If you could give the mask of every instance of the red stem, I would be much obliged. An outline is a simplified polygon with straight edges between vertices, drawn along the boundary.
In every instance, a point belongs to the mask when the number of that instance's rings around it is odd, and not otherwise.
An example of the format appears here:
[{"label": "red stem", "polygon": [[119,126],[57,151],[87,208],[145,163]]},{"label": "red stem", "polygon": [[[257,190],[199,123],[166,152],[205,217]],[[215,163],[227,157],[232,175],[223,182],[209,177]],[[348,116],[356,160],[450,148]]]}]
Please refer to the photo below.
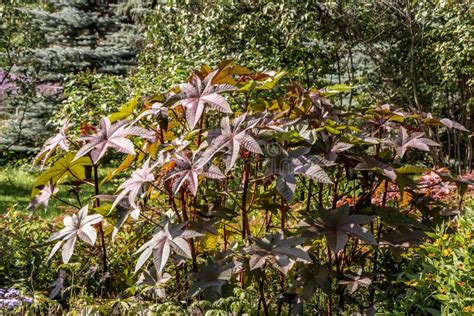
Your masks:
[{"label": "red stem", "polygon": [[[181,200],[183,216],[184,221],[188,221],[189,219],[186,208],[186,195],[184,190],[181,190]],[[192,239],[191,239],[187,241],[190,245],[192,258],[193,264],[193,270],[196,271],[197,271],[196,251],[195,250],[194,240]]]},{"label": "red stem", "polygon": [[250,167],[250,153],[249,156],[245,161],[244,169],[242,179],[243,183],[242,204],[241,202],[242,208],[242,238],[243,240],[248,236],[246,235],[251,236],[247,213],[247,194],[249,181]]},{"label": "red stem", "polygon": [[[99,229],[101,240],[102,254],[104,274],[108,273],[107,256],[104,233],[102,223],[101,221],[99,225]],[[98,172],[98,165],[94,164],[93,163],[94,179],[94,185],[96,198],[95,201],[95,206],[96,208],[100,207],[100,199],[97,197],[100,193],[99,183]],[[106,286],[107,290],[109,290],[109,284],[108,279],[107,277]]]}]

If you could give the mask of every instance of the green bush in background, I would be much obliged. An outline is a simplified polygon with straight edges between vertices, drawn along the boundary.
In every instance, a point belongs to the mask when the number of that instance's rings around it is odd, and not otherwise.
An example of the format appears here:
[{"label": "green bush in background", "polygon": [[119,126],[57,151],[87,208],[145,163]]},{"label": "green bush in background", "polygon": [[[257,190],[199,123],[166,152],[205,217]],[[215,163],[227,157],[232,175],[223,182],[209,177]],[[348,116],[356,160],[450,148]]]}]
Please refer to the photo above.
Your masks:
[{"label": "green bush in background", "polygon": [[414,250],[408,257],[408,264],[399,276],[399,280],[409,287],[405,294],[394,300],[392,307],[408,314],[455,315],[463,314],[468,315],[474,313],[474,276],[473,272],[474,244],[472,233],[474,226],[474,208],[471,200],[471,206],[466,208],[463,214],[455,221],[446,223],[428,235],[430,240]]}]

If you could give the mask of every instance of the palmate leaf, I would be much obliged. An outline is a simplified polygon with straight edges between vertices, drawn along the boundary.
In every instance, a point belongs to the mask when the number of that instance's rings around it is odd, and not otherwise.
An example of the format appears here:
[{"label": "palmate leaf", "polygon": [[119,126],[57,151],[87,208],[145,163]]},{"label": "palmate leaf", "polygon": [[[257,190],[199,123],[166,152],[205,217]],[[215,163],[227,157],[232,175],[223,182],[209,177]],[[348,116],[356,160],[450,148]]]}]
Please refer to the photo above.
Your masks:
[{"label": "palmate leaf", "polygon": [[297,247],[306,240],[303,238],[292,237],[284,239],[281,234],[278,232],[274,234],[267,234],[262,240],[254,237],[249,237],[254,243],[245,249],[246,253],[251,254],[251,257],[249,262],[251,270],[259,269],[267,262],[280,271],[285,274],[290,270],[296,260],[307,262],[311,262],[311,260],[307,253],[302,249]]},{"label": "palmate leaf", "polygon": [[119,186],[118,190],[122,190],[121,191],[116,198],[113,203],[111,209],[114,209],[117,204],[124,198],[128,195],[128,199],[130,204],[134,209],[138,208],[135,202],[136,198],[144,184],[152,182],[155,180],[152,171],[156,165],[150,166],[150,159],[147,159],[143,165],[140,169],[134,171],[129,179],[128,179]]},{"label": "palmate leaf", "polygon": [[67,152],[69,149],[69,143],[66,136],[66,132],[69,126],[69,121],[65,121],[58,134],[48,139],[44,144],[42,148],[35,158],[34,164],[41,160],[42,162],[41,166],[43,167],[48,158],[49,158],[57,147],[59,147],[63,150]]},{"label": "palmate leaf", "polygon": [[100,184],[101,185],[105,184],[118,174],[123,171],[129,168],[131,164],[132,164],[136,157],[135,155],[127,155],[126,157],[118,167],[104,177]]},{"label": "palmate leaf", "polygon": [[397,180],[397,176],[395,171],[393,167],[374,158],[369,156],[366,156],[361,158],[362,162],[356,165],[355,170],[359,170],[361,171],[363,170],[374,171],[388,178],[393,181]]},{"label": "palmate leaf", "polygon": [[346,275],[346,279],[344,280],[339,281],[338,284],[341,284],[346,285],[348,290],[350,294],[353,294],[360,286],[364,287],[368,287],[371,283],[371,279],[367,277],[362,273],[362,269],[359,269],[357,273],[356,274],[352,274]]},{"label": "palmate leaf", "polygon": [[202,176],[213,179],[222,179],[226,176],[215,166],[211,166],[205,170],[199,158],[198,154],[193,154],[192,160],[185,155],[176,154],[176,158],[173,159],[175,166],[166,180],[170,179],[173,181],[172,192],[176,195],[185,184],[190,193],[195,196],[197,192],[199,181],[199,176]]},{"label": "palmate leaf", "polygon": [[299,174],[319,182],[324,183],[333,184],[327,173],[319,165],[326,165],[326,160],[318,156],[312,155],[307,155],[309,148],[305,147],[299,147],[288,153],[285,149],[278,145],[275,145],[273,149],[268,150],[267,155],[268,156],[264,163],[267,168],[266,176],[275,175],[277,176],[276,186],[277,190],[287,202],[291,202],[296,189],[296,175]]},{"label": "palmate leaf", "polygon": [[64,282],[67,276],[66,271],[61,269],[59,272],[58,276],[55,280],[50,286],[50,288],[52,288],[49,298],[52,299],[57,296],[61,291],[61,294],[64,290]]},{"label": "palmate leaf", "polygon": [[112,124],[108,118],[101,118],[99,125],[99,129],[97,133],[93,135],[81,137],[79,140],[86,141],[86,143],[77,153],[74,159],[78,159],[90,152],[92,159],[95,165],[105,154],[109,147],[114,148],[116,151],[133,155],[135,154],[133,142],[126,137],[131,136],[139,136],[145,138],[153,138],[154,136],[151,132],[145,129],[138,127],[129,126],[127,121],[122,121]]},{"label": "palmate leaf", "polygon": [[276,180],[276,188],[278,192],[287,202],[291,202],[293,198],[294,194],[296,190],[296,178],[294,174],[290,174],[288,175],[278,176]]},{"label": "palmate leaf", "polygon": [[[113,229],[112,234],[112,241],[116,241],[115,240],[120,228],[123,226],[129,217],[133,218],[135,220],[139,219],[140,212],[140,208],[135,208],[131,206],[128,199],[121,199],[115,206],[116,211],[115,214],[116,222]],[[110,201],[114,201],[117,197],[113,195],[97,195],[94,197],[101,200]],[[108,208],[108,205],[105,204],[100,207]]]},{"label": "palmate leaf", "polygon": [[43,172],[36,180],[33,186],[32,196],[35,196],[38,192],[40,187],[42,187],[48,184],[55,186],[63,180],[67,176],[73,177],[75,179],[82,181],[86,179],[86,173],[85,168],[92,165],[92,163],[89,157],[84,157],[74,160],[76,153],[67,153],[64,157],[55,162],[52,166]]},{"label": "palmate leaf", "polygon": [[163,285],[171,279],[171,275],[167,273],[159,274],[156,271],[155,267],[153,267],[148,270],[141,273],[139,279],[138,277],[137,285],[145,287],[144,293],[154,299],[159,298],[163,299],[167,296]]},{"label": "palmate leaf", "polygon": [[38,207],[43,206],[45,210],[46,208],[47,210],[49,200],[54,194],[58,192],[58,188],[49,183],[45,185],[33,199],[27,208],[28,210],[33,211],[37,209]]},{"label": "palmate leaf", "polygon": [[232,167],[235,163],[239,155],[241,147],[242,147],[251,152],[259,154],[263,154],[259,144],[248,131],[254,126],[245,124],[247,115],[244,114],[237,118],[230,124],[229,118],[227,117],[222,118],[220,131],[213,134],[208,140],[210,144],[203,154],[201,161],[201,165],[205,164],[215,155],[219,152],[225,150],[226,157],[225,161],[226,165],[226,172],[230,171]]},{"label": "palmate leaf", "polygon": [[232,271],[236,269],[240,265],[233,261],[224,265],[216,260],[208,260],[205,264],[198,266],[198,272],[192,273],[191,278],[196,280],[188,289],[187,297],[192,297],[208,289],[214,290],[222,296],[222,287],[229,282],[232,276]]},{"label": "palmate leaf", "polygon": [[446,118],[444,118],[440,120],[440,123],[447,127],[449,129],[454,129],[452,128],[466,132],[469,132],[469,130],[461,124],[459,123]]},{"label": "palmate leaf", "polygon": [[137,104],[138,104],[139,96],[136,96],[128,102],[123,105],[120,107],[118,112],[112,113],[109,117],[110,122],[114,123],[113,122],[126,119],[133,114],[133,112]]},{"label": "palmate leaf", "polygon": [[163,270],[169,258],[171,251],[171,249],[179,255],[183,257],[191,259],[191,249],[186,239],[202,236],[201,234],[191,230],[181,230],[187,223],[182,223],[178,225],[173,225],[167,222],[163,228],[155,232],[151,240],[150,240],[140,247],[135,254],[141,253],[138,259],[135,269],[135,273],[139,270],[151,255],[153,255],[153,262],[157,272],[160,274]]},{"label": "palmate leaf", "polygon": [[318,213],[320,218],[316,220],[307,220],[299,225],[304,236],[313,237],[321,234],[325,236],[329,247],[336,253],[343,249],[348,240],[348,234],[358,238],[367,243],[373,245],[377,245],[377,242],[372,234],[367,230],[361,227],[360,224],[369,223],[373,218],[372,216],[364,215],[350,215],[350,206],[347,203],[339,208],[329,210],[321,209]]},{"label": "palmate leaf", "polygon": [[413,133],[412,132],[410,136],[407,131],[404,127],[400,127],[399,133],[398,137],[392,140],[386,140],[385,142],[395,148],[397,156],[401,157],[402,159],[405,153],[408,148],[415,148],[424,151],[429,151],[431,146],[440,146],[439,144],[428,138],[424,137],[424,133],[420,132]]},{"label": "palmate leaf", "polygon": [[152,116],[159,120],[158,121],[160,128],[167,132],[168,128],[168,108],[163,105],[162,103],[156,102],[152,104],[151,108],[147,109],[137,116],[137,118],[132,122],[134,123],[138,122],[140,120],[145,117]]},{"label": "palmate leaf", "polygon": [[276,73],[272,71],[273,72],[267,72],[266,75],[267,73],[270,77],[265,80],[262,84],[258,85],[256,89],[259,90],[272,90],[274,87],[287,73],[286,71],[283,71]]},{"label": "palmate leaf", "polygon": [[321,266],[313,263],[302,266],[298,271],[298,276],[296,281],[296,285],[303,288],[303,294],[305,298],[310,298],[314,294],[317,289],[321,289],[325,293],[330,293],[331,289],[331,279],[332,273],[327,265]]},{"label": "palmate leaf", "polygon": [[48,240],[48,242],[60,239],[53,248],[48,258],[49,261],[59,249],[62,245],[62,258],[64,263],[68,263],[73,252],[76,241],[78,237],[90,245],[94,245],[97,237],[97,231],[91,226],[102,221],[102,217],[100,214],[88,215],[88,206],[84,206],[76,215],[64,217],[64,228],[51,236]]},{"label": "palmate leaf", "polygon": [[180,84],[180,93],[173,97],[173,99],[178,101],[185,109],[186,119],[191,129],[193,129],[201,117],[206,104],[217,110],[224,113],[230,114],[232,111],[227,101],[220,93],[235,90],[235,87],[227,84],[218,84],[216,85],[212,84],[212,80],[217,71],[209,73],[202,81],[198,76],[194,76],[191,83]]}]

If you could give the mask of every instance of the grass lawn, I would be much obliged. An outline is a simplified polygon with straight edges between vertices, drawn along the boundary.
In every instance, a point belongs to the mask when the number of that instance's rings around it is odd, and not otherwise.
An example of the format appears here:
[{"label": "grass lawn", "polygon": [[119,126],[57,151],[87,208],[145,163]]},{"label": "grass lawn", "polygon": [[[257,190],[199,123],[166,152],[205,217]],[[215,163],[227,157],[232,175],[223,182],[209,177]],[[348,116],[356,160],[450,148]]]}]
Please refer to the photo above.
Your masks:
[{"label": "grass lawn", "polygon": [[10,207],[16,203],[19,209],[24,209],[29,203],[31,199],[31,191],[35,178],[39,173],[31,170],[26,166],[22,167],[6,166],[0,166],[0,212],[4,212]]},{"label": "grass lawn", "polygon": [[[8,165],[6,166],[0,166],[0,213],[4,213],[10,208],[14,206],[19,210],[24,210],[26,213],[26,209],[31,200],[31,193],[35,179],[42,172],[37,168],[31,169],[31,167],[26,165],[21,167]],[[49,203],[47,211],[41,208],[36,211],[38,216],[51,217],[61,213],[64,208],[71,208],[70,206],[66,206],[58,200],[53,199]],[[67,186],[59,187],[59,192],[57,196],[61,199],[75,205],[78,205],[76,198],[68,192]],[[93,195],[94,191],[92,186],[86,185],[82,187],[81,197],[89,197]],[[99,169],[99,177],[102,179],[107,173],[112,171],[112,168]],[[104,185],[107,192],[112,193],[116,186]],[[112,183],[117,181],[111,180]]]}]

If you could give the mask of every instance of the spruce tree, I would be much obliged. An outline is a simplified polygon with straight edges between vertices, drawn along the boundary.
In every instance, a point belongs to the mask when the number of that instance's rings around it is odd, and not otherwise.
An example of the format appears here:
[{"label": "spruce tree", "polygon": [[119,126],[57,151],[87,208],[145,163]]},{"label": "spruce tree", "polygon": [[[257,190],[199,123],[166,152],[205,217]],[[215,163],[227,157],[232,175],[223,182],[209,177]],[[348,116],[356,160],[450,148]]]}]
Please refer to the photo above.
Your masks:
[{"label": "spruce tree", "polygon": [[[140,34],[130,18],[117,13],[122,1],[78,0],[42,1],[22,2],[10,1],[0,5],[2,16],[2,34],[0,68],[2,72],[0,83],[0,150],[5,158],[7,153],[16,152],[30,153],[36,150],[49,132],[48,120],[53,110],[60,104],[62,87],[68,75],[87,70],[99,73],[123,75],[133,66],[140,42]],[[15,50],[11,49],[13,43],[24,41],[28,37],[36,39],[35,45],[21,45]],[[4,36],[12,32],[15,37]]]}]

